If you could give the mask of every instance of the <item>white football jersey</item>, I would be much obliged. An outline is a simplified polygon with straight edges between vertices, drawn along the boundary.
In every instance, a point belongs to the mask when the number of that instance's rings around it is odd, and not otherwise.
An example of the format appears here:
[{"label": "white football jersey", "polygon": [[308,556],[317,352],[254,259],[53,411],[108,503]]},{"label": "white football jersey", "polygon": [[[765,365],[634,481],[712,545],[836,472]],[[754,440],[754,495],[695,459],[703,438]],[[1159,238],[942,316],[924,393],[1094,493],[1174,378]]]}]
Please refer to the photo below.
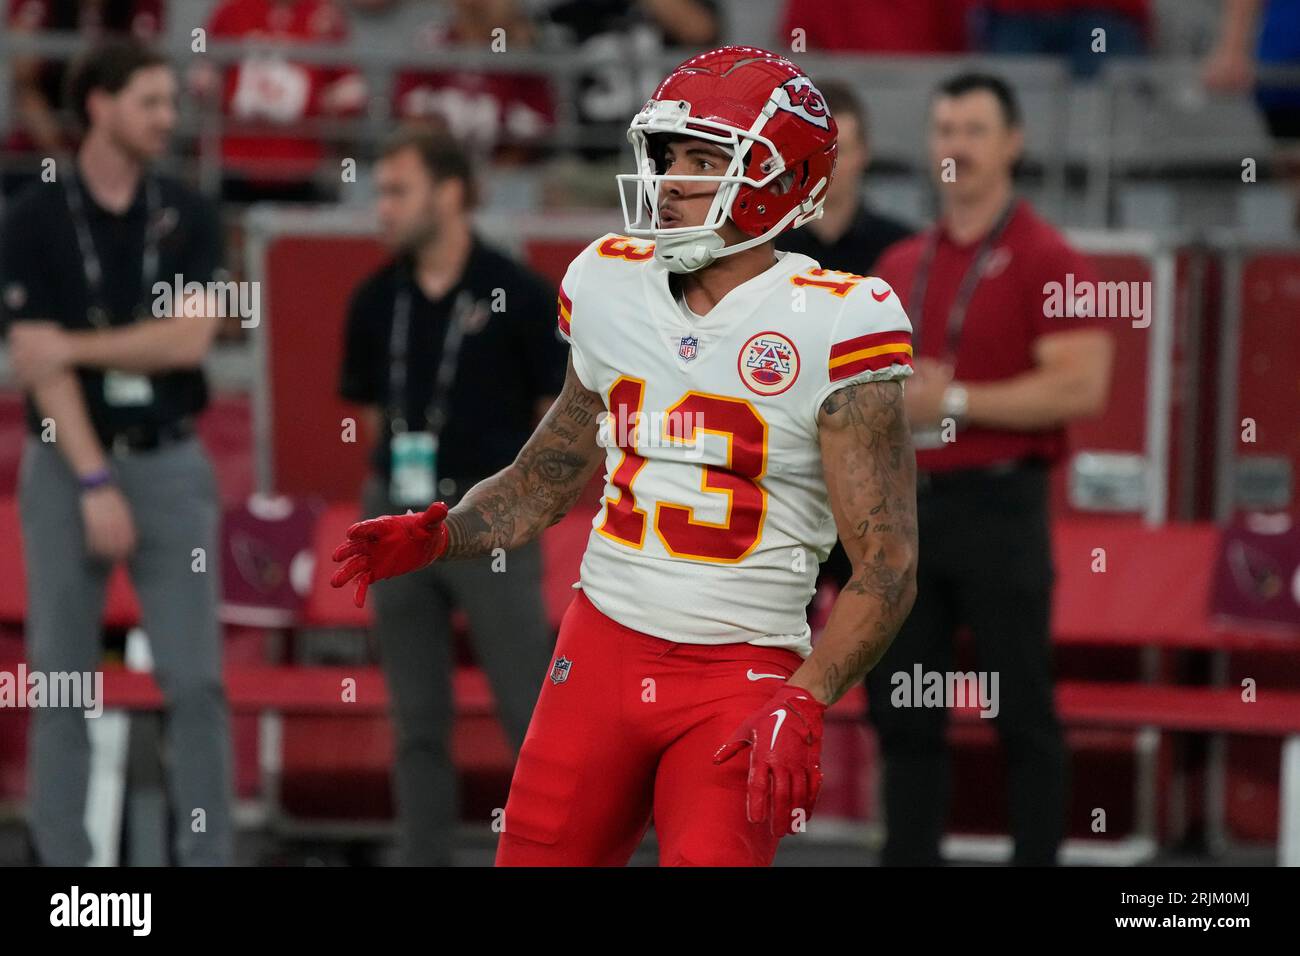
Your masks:
[{"label": "white football jersey", "polygon": [[804,254],[779,253],[775,266],[730,291],[706,316],[694,316],[672,295],[668,271],[653,257],[653,243],[611,234],[594,241],[570,264],[559,293],[559,324],[581,384],[602,396],[608,413],[599,430],[607,451],[605,494],[582,561],[580,586],[600,612],[627,627],[668,640],[696,644],[748,643],[789,648],[805,656],[811,651],[805,608],[813,593],[818,570],[837,538],[824,481],[817,426],[818,410],[831,392],[857,382],[903,378],[911,373],[911,326],[895,293],[880,279],[824,270]]}]

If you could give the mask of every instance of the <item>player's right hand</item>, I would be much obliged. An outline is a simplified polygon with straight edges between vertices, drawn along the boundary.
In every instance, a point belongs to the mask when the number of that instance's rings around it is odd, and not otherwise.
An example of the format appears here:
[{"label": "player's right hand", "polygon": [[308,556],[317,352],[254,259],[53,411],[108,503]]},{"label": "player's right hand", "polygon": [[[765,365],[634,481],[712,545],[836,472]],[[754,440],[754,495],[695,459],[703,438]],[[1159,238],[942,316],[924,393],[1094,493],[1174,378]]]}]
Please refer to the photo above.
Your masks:
[{"label": "player's right hand", "polygon": [[357,607],[364,606],[367,589],[374,581],[397,576],[426,566],[443,555],[447,547],[448,533],[443,523],[449,511],[444,502],[434,502],[422,514],[387,515],[353,524],[346,533],[346,540],[336,548],[332,556],[334,562],[345,562],[332,576],[330,585],[339,589],[355,578],[357,582],[354,600]]},{"label": "player's right hand", "polygon": [[824,715],[827,707],[804,688],[785,683],[768,703],[745,720],[714,755],[714,764],[722,764],[746,748],[750,748],[746,816],[751,823],[768,823],[772,834],[779,837],[794,831],[798,811],[804,820],[810,818],[821,787],[823,776],[820,765]]}]

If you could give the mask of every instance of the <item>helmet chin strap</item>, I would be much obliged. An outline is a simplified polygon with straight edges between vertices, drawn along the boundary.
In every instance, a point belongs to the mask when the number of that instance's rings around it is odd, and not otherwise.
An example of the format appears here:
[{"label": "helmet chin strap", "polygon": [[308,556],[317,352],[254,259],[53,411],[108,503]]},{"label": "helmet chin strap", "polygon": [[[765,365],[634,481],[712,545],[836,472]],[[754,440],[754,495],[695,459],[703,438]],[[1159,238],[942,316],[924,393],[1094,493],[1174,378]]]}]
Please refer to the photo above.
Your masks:
[{"label": "helmet chin strap", "polygon": [[715,231],[706,229],[688,233],[682,233],[667,237],[656,237],[654,252],[655,256],[670,272],[682,274],[698,271],[714,261],[723,247],[723,239]]},{"label": "helmet chin strap", "polygon": [[[784,229],[786,225],[805,214],[801,207],[797,206],[765,233],[732,245],[725,245],[723,239],[716,231],[706,229],[664,237],[656,237],[654,255],[670,272],[681,274],[697,271],[709,265],[718,259],[747,250],[770,240]],[[804,222],[822,217],[823,210],[820,206]],[[820,185],[813,191],[814,195],[821,189]]]},{"label": "helmet chin strap", "polygon": [[[715,230],[705,228],[666,236],[655,235],[654,257],[669,271],[678,274],[692,273],[706,267],[718,259],[747,250],[772,239],[792,223],[800,226],[822,217],[824,209],[818,198],[828,186],[828,179],[823,178],[811,189],[807,198],[788,212],[782,219],[762,234],[732,245],[726,245],[724,239]],[[735,188],[729,184],[727,195],[720,189],[715,199],[715,205],[722,201],[728,209],[735,196]]]}]

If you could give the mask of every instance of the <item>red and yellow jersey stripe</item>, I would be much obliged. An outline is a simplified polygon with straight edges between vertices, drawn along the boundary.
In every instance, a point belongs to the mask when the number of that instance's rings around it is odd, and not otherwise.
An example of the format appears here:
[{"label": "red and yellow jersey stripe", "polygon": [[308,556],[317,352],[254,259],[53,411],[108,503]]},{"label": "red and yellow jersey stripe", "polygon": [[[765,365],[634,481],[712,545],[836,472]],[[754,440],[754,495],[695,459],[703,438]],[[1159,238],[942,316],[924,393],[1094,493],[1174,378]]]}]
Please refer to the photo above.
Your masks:
[{"label": "red and yellow jersey stripe", "polygon": [[883,369],[895,364],[911,366],[912,362],[911,334],[906,331],[897,330],[864,335],[837,343],[830,349],[828,365],[829,378],[831,382],[839,381],[863,372]]},{"label": "red and yellow jersey stripe", "polygon": [[561,286],[558,293],[558,323],[560,331],[567,337],[570,335],[572,316],[572,301]]}]

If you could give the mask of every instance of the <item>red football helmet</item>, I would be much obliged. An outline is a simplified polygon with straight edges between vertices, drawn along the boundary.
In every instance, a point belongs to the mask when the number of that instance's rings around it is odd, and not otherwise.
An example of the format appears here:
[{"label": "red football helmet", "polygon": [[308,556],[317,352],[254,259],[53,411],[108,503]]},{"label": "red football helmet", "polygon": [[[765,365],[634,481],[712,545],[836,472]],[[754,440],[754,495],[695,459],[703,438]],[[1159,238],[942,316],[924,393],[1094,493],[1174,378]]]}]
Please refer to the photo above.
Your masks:
[{"label": "red football helmet", "polygon": [[[633,120],[627,133],[636,155],[637,173],[617,175],[627,234],[656,240],[655,255],[673,272],[690,272],[706,266],[716,258],[748,249],[820,217],[837,155],[837,128],[823,98],[807,75],[786,57],[752,46],[728,46],[690,58],[672,71]],[[660,228],[660,184],[667,178],[677,181],[707,181],[719,184],[706,223],[696,226]],[[659,133],[717,142],[732,158],[723,176],[688,175],[664,177],[662,138]],[[716,230],[729,218],[751,238],[726,247]]]}]

